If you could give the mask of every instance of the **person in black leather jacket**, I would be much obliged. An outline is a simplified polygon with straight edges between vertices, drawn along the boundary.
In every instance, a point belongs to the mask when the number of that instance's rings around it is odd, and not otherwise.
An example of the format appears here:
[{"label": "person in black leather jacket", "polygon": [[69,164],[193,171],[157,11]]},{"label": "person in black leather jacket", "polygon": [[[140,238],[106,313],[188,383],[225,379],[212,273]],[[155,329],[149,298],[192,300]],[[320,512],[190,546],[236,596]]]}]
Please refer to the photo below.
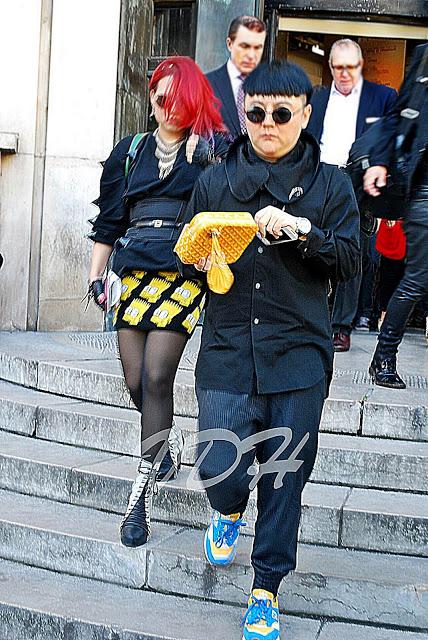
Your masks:
[{"label": "person in black leather jacket", "polygon": [[[409,152],[407,167],[407,191],[408,205],[404,214],[404,227],[407,243],[407,257],[404,275],[389,303],[370,367],[370,372],[375,383],[381,386],[393,388],[405,388],[406,384],[396,371],[396,355],[403,336],[408,319],[415,305],[428,291],[428,77],[427,64],[428,44],[417,46],[411,65],[400,90],[396,104],[390,115],[382,123],[382,133],[380,141],[370,159],[370,167],[366,172],[364,178],[364,188],[372,197],[380,194],[379,188],[385,186],[388,169],[392,164],[397,130],[400,118],[406,116],[406,111],[410,106],[409,101],[416,82],[422,81],[424,88],[423,99],[416,117],[403,145]],[[420,64],[425,57],[424,74],[420,78]]]}]

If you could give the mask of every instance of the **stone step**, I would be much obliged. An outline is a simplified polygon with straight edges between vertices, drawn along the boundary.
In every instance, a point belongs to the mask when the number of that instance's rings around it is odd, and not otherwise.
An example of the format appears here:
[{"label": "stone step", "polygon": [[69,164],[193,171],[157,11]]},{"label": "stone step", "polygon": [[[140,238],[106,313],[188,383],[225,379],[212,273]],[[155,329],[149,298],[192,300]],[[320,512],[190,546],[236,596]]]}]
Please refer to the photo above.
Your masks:
[{"label": "stone step", "polygon": [[[237,559],[232,567],[215,569],[206,564],[202,550],[203,533],[197,530],[154,522],[152,539],[143,547],[129,550],[120,544],[118,537],[119,516],[9,492],[0,492],[0,557],[15,562],[134,589],[146,588],[152,591],[242,605],[251,586],[251,573],[250,561],[251,539],[244,536],[240,541]],[[333,618],[356,622],[372,622],[412,629],[427,630],[426,609],[428,605],[428,559],[363,552],[300,544],[297,570],[284,581],[281,590],[281,609],[294,614]]]},{"label": "stone step", "polygon": [[[87,579],[63,575],[10,562],[2,562],[0,588],[0,638],[4,640],[108,640],[201,640],[201,629],[207,629],[207,621],[212,621],[216,628],[216,637],[224,639],[241,638],[240,628],[241,610],[237,607],[174,597],[174,596],[131,589]],[[283,625],[295,640],[315,640],[322,624],[315,620],[305,620],[288,616]]]},{"label": "stone step", "polygon": [[[34,435],[38,438],[128,455],[138,455],[140,450],[140,432],[139,415],[136,410],[120,408],[68,399],[46,393],[30,390],[0,381],[0,429],[28,435]],[[427,493],[428,487],[425,479],[428,475],[428,443],[390,440],[372,437],[348,436],[343,434],[321,433],[319,442],[320,446],[312,479],[318,482],[342,485]],[[194,418],[175,416],[186,437],[186,447],[183,460],[185,464],[194,464],[196,458],[197,424]]]},{"label": "stone step", "polygon": [[[393,391],[372,387],[367,383],[355,385],[351,370],[336,370],[335,381],[330,390],[330,397],[326,400],[322,421],[323,431],[423,441],[428,441],[428,406],[425,387],[415,390]],[[69,398],[126,408],[130,408],[130,399],[122,377],[121,367],[116,357],[99,354],[83,359],[83,352],[74,352],[74,360],[70,351],[59,351],[55,360],[55,350],[46,354],[42,351],[36,352],[33,358],[23,353],[2,352],[0,347],[0,378],[10,382]],[[184,354],[176,379],[175,390],[175,410],[178,415],[195,417],[197,413],[193,370],[195,353],[190,350]]]},{"label": "stone step", "polygon": [[[346,547],[424,556],[428,556],[428,495],[343,487],[309,482],[303,492],[300,541]],[[96,451],[85,450],[8,433],[0,433],[0,486],[6,489],[115,513],[123,513],[136,471],[137,459],[126,456],[114,456]],[[154,504],[154,517],[161,521],[205,527],[211,512],[205,491],[197,478],[196,468],[184,467],[176,480],[160,484]],[[256,499],[253,491],[245,514],[249,524],[245,531],[249,534],[253,532],[256,515]]]},{"label": "stone step", "polygon": [[[280,609],[293,613],[386,625],[395,625],[411,629],[428,630],[428,560],[419,558],[300,544],[298,548],[298,561],[296,570],[284,579],[280,588]],[[202,551],[203,533],[190,529],[184,530],[152,550],[148,560],[147,578],[149,588],[160,589],[167,582],[171,591],[192,597],[200,595],[215,601],[241,602],[243,593],[247,593],[251,587],[252,573],[250,558],[252,543],[248,537],[242,536],[239,541],[238,552],[233,564],[226,568],[213,568],[207,564]]]},{"label": "stone step", "polygon": [[[126,456],[116,456],[98,451],[92,451],[8,433],[0,432],[0,487],[8,490],[115,513],[124,513],[132,483],[136,476],[137,459]],[[184,467],[176,480],[159,484],[159,492],[154,501],[154,517],[162,521],[205,527],[209,520],[211,510],[204,489],[195,477],[194,470]],[[300,536],[303,541],[338,545],[342,509],[350,490],[349,488],[309,483],[304,489],[302,519]],[[244,532],[253,533],[256,514],[255,496],[251,495],[247,511],[249,525]]]},{"label": "stone step", "polygon": [[362,640],[362,638],[369,640],[428,640],[428,634],[424,633],[414,633],[387,629],[368,627],[363,627],[359,625],[353,625],[341,623],[327,623],[323,628],[317,640],[342,640],[346,637],[346,640]]},{"label": "stone step", "polygon": [[[205,634],[210,631],[209,620],[218,639],[240,640],[241,636],[239,625],[243,609],[229,605],[198,601],[145,591],[138,591],[81,578],[62,575],[9,562],[2,562],[0,589],[0,637],[4,640],[28,640],[31,632],[31,640],[62,640],[69,638],[75,640],[165,640],[167,634],[168,640],[200,640],[202,628]],[[286,615],[281,617],[281,628],[284,636],[297,640],[362,640],[428,640],[428,634],[384,628],[315,620]]]}]

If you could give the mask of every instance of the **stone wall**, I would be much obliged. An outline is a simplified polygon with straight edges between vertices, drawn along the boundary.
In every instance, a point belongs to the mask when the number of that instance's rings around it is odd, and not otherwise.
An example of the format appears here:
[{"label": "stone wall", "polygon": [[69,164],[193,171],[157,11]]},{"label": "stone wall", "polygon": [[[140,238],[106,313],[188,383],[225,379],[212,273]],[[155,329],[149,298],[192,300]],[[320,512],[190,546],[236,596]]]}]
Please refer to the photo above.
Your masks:
[{"label": "stone wall", "polygon": [[0,4],[0,91],[1,97],[0,120],[0,131],[19,133],[19,154],[2,156],[0,183],[0,250],[6,260],[0,274],[0,328],[5,329],[22,329],[26,326],[29,271],[30,235],[32,207],[38,75],[38,60],[40,28],[41,0],[3,0]]},{"label": "stone wall", "polygon": [[38,330],[88,329],[100,327],[101,316],[91,304],[86,313],[80,301],[85,292],[91,244],[84,236],[88,231],[87,219],[98,211],[90,202],[97,196],[101,169],[100,162],[107,157],[113,145],[114,135],[120,0],[75,0],[71,3],[66,0],[54,3],[46,157],[46,167],[43,208],[43,228],[41,244],[40,298]]},{"label": "stone wall", "polygon": [[97,195],[102,161],[106,158],[114,143],[119,33],[121,0],[54,0],[3,0],[0,6],[0,74],[1,100],[0,131],[18,132],[19,136],[18,155],[3,157],[0,184],[0,246],[6,262],[0,274],[0,329],[38,329],[42,330],[97,329],[101,324],[100,314],[91,306],[85,314],[80,301],[84,294],[91,246],[84,236],[89,229],[86,220],[98,211],[90,203]]}]

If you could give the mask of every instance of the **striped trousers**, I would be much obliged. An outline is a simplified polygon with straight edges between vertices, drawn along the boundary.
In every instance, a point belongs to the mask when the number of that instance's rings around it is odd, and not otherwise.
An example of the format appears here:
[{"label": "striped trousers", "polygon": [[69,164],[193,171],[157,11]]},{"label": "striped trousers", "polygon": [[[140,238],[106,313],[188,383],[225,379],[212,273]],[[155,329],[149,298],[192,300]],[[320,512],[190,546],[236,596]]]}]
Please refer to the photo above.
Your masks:
[{"label": "striped trousers", "polygon": [[[282,578],[296,567],[297,540],[301,509],[301,497],[302,491],[312,471],[317,452],[319,423],[326,394],[326,381],[324,377],[320,382],[309,388],[273,394],[236,394],[221,390],[196,388],[199,407],[199,429],[202,441],[198,444],[201,458],[199,473],[206,486],[207,495],[212,508],[223,514],[244,513],[255,478],[255,457],[263,472],[257,482],[257,516],[253,549],[251,559],[254,572],[253,588],[267,589],[276,595]],[[206,443],[210,437],[210,429],[213,434],[212,447]],[[225,438],[213,430],[224,429]],[[284,474],[286,460],[291,460]]]}]

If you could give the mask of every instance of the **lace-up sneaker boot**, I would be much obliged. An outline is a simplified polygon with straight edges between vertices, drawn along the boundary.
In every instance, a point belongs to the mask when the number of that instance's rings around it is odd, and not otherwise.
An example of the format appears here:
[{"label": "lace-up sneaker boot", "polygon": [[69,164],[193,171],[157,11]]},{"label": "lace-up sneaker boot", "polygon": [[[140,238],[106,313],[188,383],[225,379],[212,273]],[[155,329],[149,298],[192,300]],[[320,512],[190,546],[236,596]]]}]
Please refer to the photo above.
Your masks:
[{"label": "lace-up sneaker boot", "polygon": [[242,520],[240,514],[222,515],[218,511],[214,511],[212,516],[211,523],[206,532],[204,540],[204,549],[206,557],[209,563],[214,566],[226,566],[232,563],[236,554],[237,548],[237,544],[241,526],[247,526]]},{"label": "lace-up sneaker boot", "polygon": [[150,537],[151,531],[151,522],[150,520],[153,496],[159,463],[156,466],[142,458],[138,468],[138,475],[133,484],[126,512],[120,527],[120,534],[122,545],[129,547],[137,547],[145,544]]},{"label": "lace-up sneaker boot", "polygon": [[243,619],[243,640],[278,640],[280,637],[279,624],[279,611],[277,598],[271,593],[267,591],[259,589],[253,589],[249,598],[247,611]]},{"label": "lace-up sneaker boot", "polygon": [[184,445],[184,438],[180,428],[173,420],[168,439],[168,449],[162,461],[161,461],[159,470],[157,476],[157,480],[167,481],[176,478],[181,467],[181,462]]}]

